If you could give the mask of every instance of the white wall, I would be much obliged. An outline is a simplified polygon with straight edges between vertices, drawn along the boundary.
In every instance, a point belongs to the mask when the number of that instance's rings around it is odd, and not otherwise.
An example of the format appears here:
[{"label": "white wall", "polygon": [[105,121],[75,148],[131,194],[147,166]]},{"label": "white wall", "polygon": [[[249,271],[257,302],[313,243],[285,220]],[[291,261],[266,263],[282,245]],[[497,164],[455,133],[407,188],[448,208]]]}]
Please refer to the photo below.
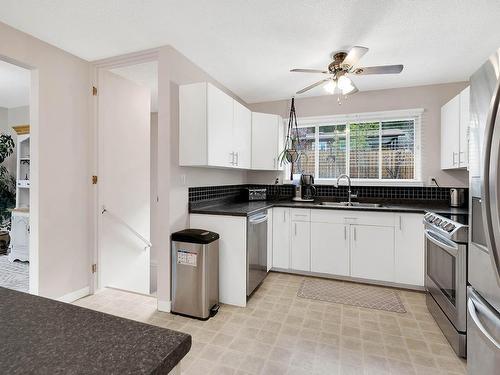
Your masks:
[{"label": "white wall", "polygon": [[150,261],[151,265],[150,270],[150,286],[151,292],[156,292],[157,288],[157,272],[158,268],[157,253],[159,248],[159,244],[155,244],[152,240],[158,236],[157,230],[159,229],[157,225],[154,225],[158,214],[157,205],[157,199],[158,193],[157,189],[158,183],[157,173],[158,169],[158,112],[151,113],[150,130],[150,211],[150,238],[153,246],[151,247],[150,256]]},{"label": "white wall", "polygon": [[153,239],[153,243],[161,244],[157,253],[159,264],[158,294],[159,308],[167,308],[170,297],[170,233],[188,227],[188,187],[210,185],[239,184],[246,182],[246,171],[213,169],[190,167],[180,167],[178,161],[179,112],[178,114],[179,85],[208,80],[241,102],[240,99],[216,82],[206,73],[173,48],[168,46],[159,49],[159,103],[158,126],[158,193],[159,197],[158,208],[159,212],[157,221],[162,229],[157,231],[158,237]]},{"label": "white wall", "polygon": [[8,120],[9,126],[25,125],[30,123],[29,110],[29,106],[22,106],[20,107],[9,108],[8,111]]},{"label": "white wall", "polygon": [[[464,171],[441,171],[440,166],[440,107],[467,86],[466,82],[403,88],[360,92],[350,97],[339,105],[336,100],[336,96],[324,96],[304,98],[296,98],[296,111],[300,125],[300,117],[320,116],[355,113],[421,108],[425,109],[422,120],[421,149],[422,181],[427,184],[429,175],[435,177],[441,186],[460,187],[468,187],[468,173]],[[288,119],[290,102],[289,100],[249,104],[250,108],[255,111],[278,114]],[[273,183],[276,173],[272,172],[249,172],[248,179],[250,183]]]},{"label": "white wall", "polygon": [[58,298],[69,293],[87,287],[89,280],[89,248],[90,228],[88,215],[90,186],[88,141],[90,88],[89,81],[89,63],[4,24],[0,22],[0,57],[7,61],[31,69],[32,73],[30,111],[32,171],[31,199],[30,206],[31,233],[30,246],[38,251],[38,259],[32,259],[34,264],[39,261],[38,275],[34,266],[30,271],[30,281],[38,281],[38,294],[49,297]]}]

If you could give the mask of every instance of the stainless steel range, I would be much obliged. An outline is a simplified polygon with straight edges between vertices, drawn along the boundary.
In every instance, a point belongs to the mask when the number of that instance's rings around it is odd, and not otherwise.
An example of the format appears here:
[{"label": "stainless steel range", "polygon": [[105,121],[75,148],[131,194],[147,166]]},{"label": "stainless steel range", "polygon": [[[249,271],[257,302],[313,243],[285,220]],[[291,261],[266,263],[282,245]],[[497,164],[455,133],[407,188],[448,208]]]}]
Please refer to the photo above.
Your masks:
[{"label": "stainless steel range", "polygon": [[426,297],[427,307],[455,351],[460,357],[466,357],[467,288],[467,259],[468,219],[467,215],[440,215],[432,213],[426,213],[424,217],[425,231],[425,238],[426,270],[425,285],[427,293]]}]

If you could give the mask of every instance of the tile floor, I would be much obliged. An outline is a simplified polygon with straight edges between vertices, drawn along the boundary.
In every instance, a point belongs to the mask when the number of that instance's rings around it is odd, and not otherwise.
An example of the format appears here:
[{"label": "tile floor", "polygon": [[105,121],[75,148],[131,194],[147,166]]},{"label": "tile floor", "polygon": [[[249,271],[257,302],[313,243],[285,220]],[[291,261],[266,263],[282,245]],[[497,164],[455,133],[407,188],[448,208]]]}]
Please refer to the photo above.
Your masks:
[{"label": "tile floor", "polygon": [[75,304],[108,313],[188,333],[193,336],[193,347],[181,364],[183,374],[336,374],[466,374],[465,362],[456,356],[427,310],[423,293],[399,291],[400,297],[408,312],[404,314],[388,312],[299,298],[297,292],[303,277],[294,275],[270,273],[264,282],[251,298],[246,309],[223,305],[216,317],[204,322],[156,311],[156,298],[149,297],[108,289],[75,302]]}]

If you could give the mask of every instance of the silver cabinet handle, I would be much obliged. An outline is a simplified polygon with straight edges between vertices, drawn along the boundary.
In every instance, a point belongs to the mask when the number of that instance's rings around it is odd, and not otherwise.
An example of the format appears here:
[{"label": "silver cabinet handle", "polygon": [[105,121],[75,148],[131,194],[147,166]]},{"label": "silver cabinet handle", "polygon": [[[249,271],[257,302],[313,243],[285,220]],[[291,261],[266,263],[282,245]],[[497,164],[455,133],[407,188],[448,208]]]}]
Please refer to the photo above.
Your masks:
[{"label": "silver cabinet handle", "polygon": [[354,241],[358,240],[357,239],[357,231],[355,225],[353,228],[353,233]]},{"label": "silver cabinet handle", "polygon": [[283,222],[286,222],[286,210],[283,210]]},{"label": "silver cabinet handle", "polygon": [[344,239],[347,240],[347,228],[348,227],[344,226]]},{"label": "silver cabinet handle", "polygon": [[235,164],[238,165],[239,165],[239,152],[236,152],[235,155],[236,156],[236,160]]},{"label": "silver cabinet handle", "polygon": [[456,160],[456,156],[459,154],[455,152],[453,152],[453,157],[452,162],[454,167],[457,163]]},{"label": "silver cabinet handle", "polygon": [[297,234],[297,223],[294,223],[294,233],[296,237]]},{"label": "silver cabinet handle", "polygon": [[234,162],[234,152],[232,152],[228,154],[232,157],[231,158],[230,164],[232,165],[236,164]]},{"label": "silver cabinet handle", "polygon": [[400,214],[399,216],[399,229],[401,232],[402,228],[402,218]]},{"label": "silver cabinet handle", "polygon": [[[482,304],[477,300],[475,303],[473,297],[468,299],[467,305],[469,314],[475,324],[482,334],[495,346],[497,350],[500,350],[500,344],[491,335],[485,328],[479,319],[476,312],[476,307],[480,310],[491,318],[498,319],[492,315],[486,307],[482,306]],[[476,302],[479,304],[476,306]]]}]

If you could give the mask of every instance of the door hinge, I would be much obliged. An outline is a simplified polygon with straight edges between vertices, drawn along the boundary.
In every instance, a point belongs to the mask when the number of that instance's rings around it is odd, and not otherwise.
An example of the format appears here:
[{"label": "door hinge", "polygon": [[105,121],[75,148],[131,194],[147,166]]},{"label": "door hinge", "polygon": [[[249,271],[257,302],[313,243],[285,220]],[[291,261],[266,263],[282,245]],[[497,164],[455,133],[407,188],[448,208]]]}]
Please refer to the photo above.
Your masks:
[{"label": "door hinge", "polygon": [[98,93],[97,87],[93,86],[92,89],[92,94],[93,96],[97,96],[97,92]]},{"label": "door hinge", "polygon": [[97,184],[98,178],[96,175],[93,175],[92,178],[92,184]]},{"label": "door hinge", "polygon": [[97,265],[96,264],[92,264],[91,269],[92,273],[96,273],[97,269]]}]

